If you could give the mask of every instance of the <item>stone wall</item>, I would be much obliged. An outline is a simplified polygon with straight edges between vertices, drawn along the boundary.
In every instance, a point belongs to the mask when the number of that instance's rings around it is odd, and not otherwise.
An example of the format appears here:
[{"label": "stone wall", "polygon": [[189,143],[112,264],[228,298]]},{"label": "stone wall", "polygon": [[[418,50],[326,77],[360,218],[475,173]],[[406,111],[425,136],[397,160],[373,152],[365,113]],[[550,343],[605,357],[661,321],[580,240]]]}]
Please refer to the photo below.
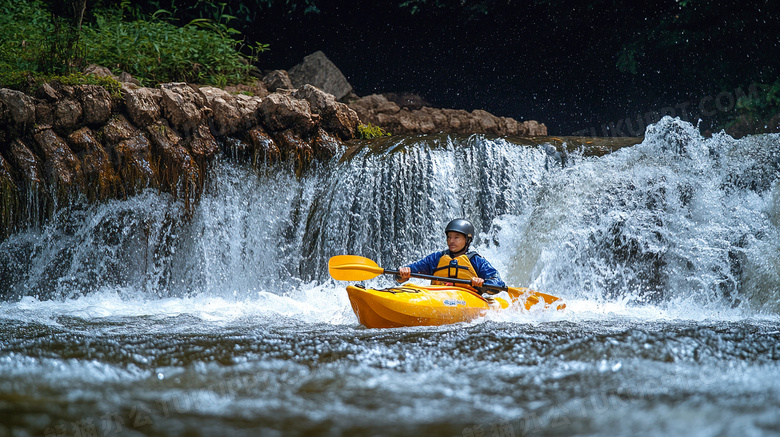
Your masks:
[{"label": "stone wall", "polygon": [[102,87],[93,85],[67,86],[55,83],[45,85],[33,96],[14,90],[0,89],[0,239],[24,227],[43,223],[57,208],[83,198],[91,202],[130,196],[146,188],[161,189],[184,201],[188,208],[202,193],[207,167],[220,153],[256,164],[289,161],[299,172],[315,159],[328,160],[343,142],[354,138],[359,121],[355,112],[332,96],[308,84],[297,90],[281,90],[263,97],[228,92],[215,87],[198,87],[182,83],[164,84],[157,88],[144,88],[127,82],[122,84],[121,97],[113,97]]}]

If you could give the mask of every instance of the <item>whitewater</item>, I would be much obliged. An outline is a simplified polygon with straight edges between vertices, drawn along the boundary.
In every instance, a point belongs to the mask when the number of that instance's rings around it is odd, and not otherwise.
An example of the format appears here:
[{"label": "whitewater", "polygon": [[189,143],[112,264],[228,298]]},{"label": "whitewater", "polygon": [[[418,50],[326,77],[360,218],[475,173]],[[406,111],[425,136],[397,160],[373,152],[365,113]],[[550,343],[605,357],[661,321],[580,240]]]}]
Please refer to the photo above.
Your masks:
[{"label": "whitewater", "polygon": [[[0,435],[446,435],[450,436],[591,435],[780,435],[780,172],[780,134],[766,134],[736,140],[722,133],[704,139],[693,124],[668,117],[648,127],[643,143],[600,157],[575,149],[564,160],[547,145],[520,138],[438,135],[390,138],[352,144],[331,161],[298,175],[284,165],[258,168],[226,158],[214,163],[203,197],[192,212],[168,195],[151,190],[126,200],[65,206],[44,228],[23,230],[0,243]],[[360,326],[347,298],[344,284],[328,277],[326,260],[337,254],[361,255],[392,269],[444,247],[444,225],[455,216],[469,218],[479,231],[474,248],[493,263],[509,286],[527,286],[565,299],[565,311],[501,311],[467,324],[374,330]],[[375,288],[393,285],[392,278],[381,276],[364,283]]]}]

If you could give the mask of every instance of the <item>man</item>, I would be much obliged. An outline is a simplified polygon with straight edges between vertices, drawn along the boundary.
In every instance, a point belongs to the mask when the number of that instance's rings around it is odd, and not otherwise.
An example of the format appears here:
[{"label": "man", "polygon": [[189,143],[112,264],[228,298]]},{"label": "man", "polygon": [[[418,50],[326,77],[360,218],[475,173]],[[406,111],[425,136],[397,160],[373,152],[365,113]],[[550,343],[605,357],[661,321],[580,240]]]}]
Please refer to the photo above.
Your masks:
[{"label": "man", "polygon": [[[471,286],[478,290],[484,285],[491,285],[505,288],[505,284],[501,279],[496,269],[485,259],[475,252],[469,252],[468,250],[475,233],[473,225],[465,219],[454,219],[445,228],[448,249],[443,251],[435,252],[416,262],[399,268],[399,275],[395,278],[400,282],[404,282],[410,278],[412,273],[418,273],[449,278],[467,279],[471,281]],[[445,281],[433,281],[434,284],[449,284]],[[479,290],[491,294],[499,293],[497,291]]]}]

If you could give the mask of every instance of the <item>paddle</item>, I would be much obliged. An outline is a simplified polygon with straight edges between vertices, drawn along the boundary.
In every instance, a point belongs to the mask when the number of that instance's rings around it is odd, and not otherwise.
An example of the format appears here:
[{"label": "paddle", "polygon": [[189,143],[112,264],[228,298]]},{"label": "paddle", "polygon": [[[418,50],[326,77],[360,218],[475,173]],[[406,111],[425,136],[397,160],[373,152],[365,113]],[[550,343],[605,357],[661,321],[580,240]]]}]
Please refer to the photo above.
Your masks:
[{"label": "paddle", "polygon": [[[330,275],[336,280],[349,281],[362,281],[374,278],[379,275],[386,274],[399,275],[399,271],[381,268],[375,261],[364,257],[353,255],[338,255],[330,258],[328,266]],[[524,297],[528,300],[537,300],[531,304],[537,303],[542,298],[546,304],[551,304],[561,299],[554,296],[530,290],[526,288],[503,287],[492,285],[482,285],[489,290],[494,290],[494,294],[506,290],[514,300]],[[410,275],[416,278],[450,282],[454,284],[471,285],[471,280],[452,278],[446,278],[416,273]],[[566,306],[558,303],[559,310]]]}]

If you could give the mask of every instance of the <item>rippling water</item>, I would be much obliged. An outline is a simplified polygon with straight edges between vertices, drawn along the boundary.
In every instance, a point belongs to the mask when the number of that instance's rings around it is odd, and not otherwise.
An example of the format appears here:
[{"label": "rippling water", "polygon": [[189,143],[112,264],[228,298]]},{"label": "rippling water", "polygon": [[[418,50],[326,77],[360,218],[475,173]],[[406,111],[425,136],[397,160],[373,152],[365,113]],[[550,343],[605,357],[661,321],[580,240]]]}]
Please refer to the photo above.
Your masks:
[{"label": "rippling water", "polygon": [[[777,135],[736,140],[721,136],[703,140],[688,123],[666,119],[649,130],[645,143],[598,159],[573,154],[564,168],[542,147],[515,144],[503,139],[432,137],[402,139],[381,150],[364,150],[298,179],[284,171],[261,174],[228,162],[216,165],[210,187],[190,222],[180,222],[181,206],[164,195],[151,192],[126,201],[64,211],[48,228],[20,233],[0,243],[0,435],[104,436],[109,435],[412,435],[486,436],[557,435],[780,435],[780,252]],[[330,256],[343,253],[363,254],[390,268],[440,247],[442,225],[456,214],[470,217],[481,231],[477,246],[514,286],[530,285],[568,300],[565,312],[500,312],[472,323],[448,326],[371,330],[358,326],[342,284],[328,279],[324,264]],[[369,284],[389,285],[389,279],[380,277]]]},{"label": "rippling water", "polygon": [[594,306],[584,302],[569,302],[574,309],[560,314],[516,314],[470,324],[441,327],[370,330],[357,326],[340,289],[321,289],[307,305],[297,298],[260,297],[249,301],[214,299],[170,299],[132,303],[114,296],[95,296],[58,304],[29,300],[2,307],[0,386],[5,434],[70,435],[134,435],[329,435],[628,435],[772,435],[780,431],[780,324],[776,318],[680,320],[664,314]]}]

